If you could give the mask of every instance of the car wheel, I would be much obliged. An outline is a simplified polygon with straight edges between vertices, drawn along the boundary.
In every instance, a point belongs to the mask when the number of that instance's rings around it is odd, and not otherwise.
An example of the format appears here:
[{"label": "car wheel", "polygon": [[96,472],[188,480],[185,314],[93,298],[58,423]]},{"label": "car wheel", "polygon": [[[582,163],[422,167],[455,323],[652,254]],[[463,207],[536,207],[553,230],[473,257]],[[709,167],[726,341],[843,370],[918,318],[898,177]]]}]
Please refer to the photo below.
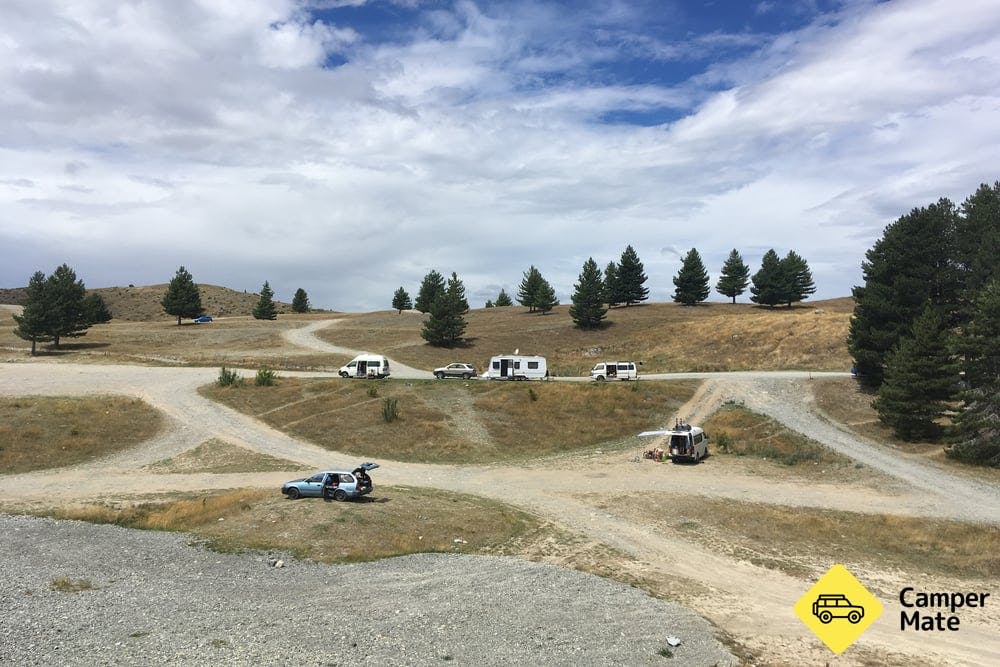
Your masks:
[{"label": "car wheel", "polygon": [[434,373],[434,376],[439,380],[444,378],[444,373],[439,371]]},{"label": "car wheel", "polygon": [[819,619],[822,623],[826,624],[831,622],[833,618],[831,612],[827,611],[822,611],[819,615]]},{"label": "car wheel", "polygon": [[860,621],[862,617],[859,611],[853,610],[848,614],[848,619],[851,624],[856,624]]},{"label": "car wheel", "polygon": [[346,378],[350,375],[346,372],[341,371],[340,373],[339,373],[342,378]]},{"label": "car wheel", "polygon": [[289,499],[294,500],[298,499],[301,495],[299,489],[294,487],[290,487],[287,492]]},{"label": "car wheel", "polygon": [[463,380],[467,380],[471,379],[472,375],[470,373],[466,373],[462,375]]},{"label": "car wheel", "polygon": [[600,375],[599,374],[596,378],[596,381],[599,382],[604,382],[606,378],[604,376]]},{"label": "car wheel", "polygon": [[333,494],[333,499],[338,502],[345,501],[348,496],[347,492],[342,489],[336,489]]}]

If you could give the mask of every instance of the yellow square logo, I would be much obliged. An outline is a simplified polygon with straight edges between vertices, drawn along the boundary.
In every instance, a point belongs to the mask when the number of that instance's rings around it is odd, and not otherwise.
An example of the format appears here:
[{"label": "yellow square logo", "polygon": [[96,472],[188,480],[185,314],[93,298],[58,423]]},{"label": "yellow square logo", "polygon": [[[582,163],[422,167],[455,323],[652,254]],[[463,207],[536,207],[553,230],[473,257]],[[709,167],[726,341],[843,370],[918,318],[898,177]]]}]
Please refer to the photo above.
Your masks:
[{"label": "yellow square logo", "polygon": [[843,565],[836,564],[817,581],[815,585],[798,600],[793,609],[798,618],[834,653],[840,654],[859,638],[870,625],[882,614],[883,606]]}]

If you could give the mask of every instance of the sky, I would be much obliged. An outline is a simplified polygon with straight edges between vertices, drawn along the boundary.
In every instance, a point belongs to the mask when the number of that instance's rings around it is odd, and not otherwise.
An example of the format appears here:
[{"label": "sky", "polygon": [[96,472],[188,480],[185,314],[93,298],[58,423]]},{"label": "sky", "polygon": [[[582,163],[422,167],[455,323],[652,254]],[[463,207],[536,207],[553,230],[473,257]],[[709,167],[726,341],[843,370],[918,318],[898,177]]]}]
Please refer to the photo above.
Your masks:
[{"label": "sky", "polygon": [[256,292],[266,279],[282,301],[304,288],[313,306],[344,311],[385,310],[400,285],[414,297],[426,272],[458,273],[475,308],[505,289],[513,296],[525,271],[534,264],[567,304],[584,262],[592,256],[602,268],[631,244],[644,264],[651,301],[669,301],[683,254],[696,247],[714,284],[725,259],[735,247],[754,273],[767,249],[797,252],[808,261],[818,290],[812,299],[846,296],[861,280],[863,255],[897,217],[946,196],[959,204],[980,185],[1000,181],[1000,4],[995,0],[600,1],[351,0],[4,0],[0,23],[0,287],[24,286],[32,274],[68,263],[88,287],[164,284],[184,265],[197,282]]}]

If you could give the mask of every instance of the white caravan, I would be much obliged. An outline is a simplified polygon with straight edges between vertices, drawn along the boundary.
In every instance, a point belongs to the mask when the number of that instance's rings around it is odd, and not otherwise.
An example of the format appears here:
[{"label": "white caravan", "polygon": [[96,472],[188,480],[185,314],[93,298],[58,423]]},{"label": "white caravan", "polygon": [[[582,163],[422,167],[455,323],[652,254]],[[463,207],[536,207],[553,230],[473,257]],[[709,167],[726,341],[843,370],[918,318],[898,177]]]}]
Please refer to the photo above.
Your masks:
[{"label": "white caravan", "polygon": [[362,353],[356,357],[346,365],[339,369],[340,376],[346,378],[350,377],[369,378],[376,378],[380,379],[389,377],[390,373],[389,360],[384,356],[367,353]]},{"label": "white caravan", "polygon": [[510,380],[521,380],[544,379],[548,376],[546,361],[545,357],[520,355],[503,355],[493,356],[486,371],[482,376],[487,379]]},{"label": "white caravan", "polygon": [[637,363],[633,361],[610,361],[608,362],[599,362],[590,372],[590,378],[599,382],[614,380],[622,380],[622,381],[638,379]]}]

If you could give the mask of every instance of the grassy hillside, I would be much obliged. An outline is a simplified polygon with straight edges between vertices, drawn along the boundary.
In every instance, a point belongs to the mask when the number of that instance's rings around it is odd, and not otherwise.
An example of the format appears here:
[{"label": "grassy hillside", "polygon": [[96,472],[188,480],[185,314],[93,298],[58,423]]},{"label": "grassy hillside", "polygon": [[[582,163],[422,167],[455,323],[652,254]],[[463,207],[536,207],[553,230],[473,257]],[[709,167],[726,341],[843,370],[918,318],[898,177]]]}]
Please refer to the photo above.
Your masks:
[{"label": "grassy hillside", "polygon": [[[96,288],[87,291],[99,294],[107,305],[114,319],[126,321],[151,321],[177,319],[165,314],[160,303],[167,289],[167,283],[157,285]],[[250,315],[259,298],[259,294],[237,291],[216,285],[198,284],[205,313],[217,317]],[[0,304],[21,304],[26,295],[26,288],[0,288]],[[291,312],[290,303],[275,301],[278,314]]]},{"label": "grassy hillside", "polygon": [[474,310],[467,313],[467,345],[448,350],[429,346],[419,337],[425,316],[418,313],[379,312],[347,315],[335,326],[318,334],[328,341],[351,348],[382,352],[406,364],[421,368],[432,368],[454,361],[468,361],[482,371],[491,356],[519,349],[521,353],[546,355],[549,366],[557,375],[583,375],[600,360],[630,359],[644,362],[643,372],[712,371],[754,369],[848,370],[851,363],[845,342],[854,301],[844,298],[787,308],[761,308],[753,305],[714,303],[690,308],[671,303],[656,303],[610,310],[607,327],[587,332],[574,327],[566,306],[560,306],[544,316],[517,306]]}]

